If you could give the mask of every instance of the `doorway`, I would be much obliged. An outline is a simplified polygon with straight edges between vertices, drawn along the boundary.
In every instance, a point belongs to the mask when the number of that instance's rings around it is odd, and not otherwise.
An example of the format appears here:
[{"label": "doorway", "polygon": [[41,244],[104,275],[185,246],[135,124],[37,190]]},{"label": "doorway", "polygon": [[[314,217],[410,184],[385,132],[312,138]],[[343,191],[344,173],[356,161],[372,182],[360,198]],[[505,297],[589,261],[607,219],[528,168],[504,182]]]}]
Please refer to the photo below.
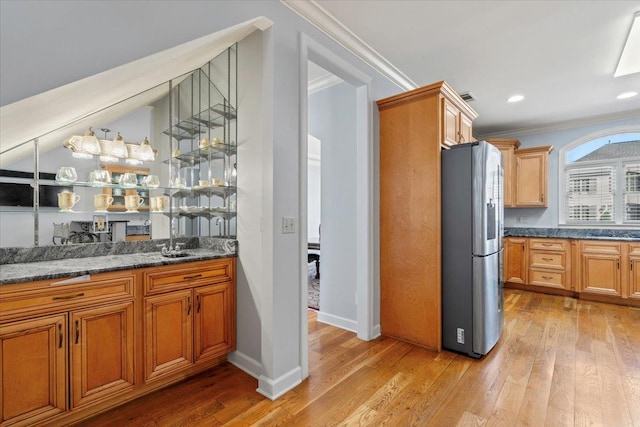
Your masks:
[{"label": "doorway", "polygon": [[[309,132],[309,98],[308,91],[309,60],[342,80],[345,88],[352,96],[352,111],[345,116],[353,124],[353,134],[347,147],[332,144],[326,139],[322,141],[322,231],[320,278],[338,266],[352,275],[353,290],[350,299],[354,313],[355,321],[330,312],[329,323],[355,331],[360,339],[369,340],[375,338],[373,320],[373,205],[372,100],[370,78],[307,36],[301,33],[300,40],[300,183],[299,191],[300,229],[299,253],[301,258],[300,281],[301,296],[300,301],[300,363],[303,378],[308,377],[308,347],[307,304],[308,266],[307,262],[308,242],[307,220],[308,184],[308,151],[307,136]],[[342,180],[325,185],[325,177],[335,176],[341,176]],[[336,260],[347,253],[351,255],[350,262],[341,264]],[[350,250],[341,249],[340,242],[352,245]],[[333,148],[335,152],[327,156],[329,148]],[[324,284],[329,283],[330,277],[325,277]],[[348,191],[337,191],[344,187],[348,187]],[[326,309],[340,311],[334,306]],[[321,312],[324,305],[320,302]],[[346,154],[345,149],[352,150]]]}]

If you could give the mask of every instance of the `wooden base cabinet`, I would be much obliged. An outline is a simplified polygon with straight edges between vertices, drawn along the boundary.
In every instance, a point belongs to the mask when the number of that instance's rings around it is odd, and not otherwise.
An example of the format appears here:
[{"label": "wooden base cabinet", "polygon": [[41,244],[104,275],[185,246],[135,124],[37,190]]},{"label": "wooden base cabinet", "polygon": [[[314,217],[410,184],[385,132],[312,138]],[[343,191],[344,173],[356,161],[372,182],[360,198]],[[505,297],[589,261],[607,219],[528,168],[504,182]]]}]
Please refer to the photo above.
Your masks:
[{"label": "wooden base cabinet", "polygon": [[[504,272],[506,285],[515,288],[534,290],[605,302],[636,306],[640,306],[640,244],[620,241],[585,240],[517,237],[506,237],[504,241],[505,251],[505,258]],[[522,273],[522,267],[526,262],[528,266],[528,272],[526,276]]]},{"label": "wooden base cabinet", "polygon": [[27,425],[46,420],[53,416],[65,412],[67,408],[67,317],[64,313],[0,325],[0,378],[2,385],[0,389],[0,411],[2,415],[1,426],[16,426]]},{"label": "wooden base cabinet", "polygon": [[527,238],[507,237],[504,241],[504,282],[526,284],[527,280],[526,274],[527,272]]},{"label": "wooden base cabinet", "polygon": [[188,377],[225,360],[227,353],[235,349],[235,258],[228,258],[92,275],[85,281],[59,284],[62,279],[0,286],[0,426],[68,425],[144,394]]},{"label": "wooden base cabinet", "polygon": [[134,305],[133,300],[121,303],[70,312],[70,330],[71,402],[71,407],[76,408],[124,391],[133,388],[135,383],[134,370]]},{"label": "wooden base cabinet", "polygon": [[631,299],[640,300],[640,244],[629,244],[629,276],[628,297]]},{"label": "wooden base cabinet", "polygon": [[589,241],[581,241],[580,246],[581,270],[580,281],[581,285],[580,293],[622,297],[621,276],[622,243],[618,242]]},{"label": "wooden base cabinet", "polygon": [[235,349],[235,287],[230,279],[234,274],[233,260],[216,260],[214,264],[201,272],[161,268],[155,269],[146,275],[148,283],[145,287],[150,295],[145,298],[145,378],[147,382],[152,382],[167,375],[181,371],[190,367],[224,355]]}]

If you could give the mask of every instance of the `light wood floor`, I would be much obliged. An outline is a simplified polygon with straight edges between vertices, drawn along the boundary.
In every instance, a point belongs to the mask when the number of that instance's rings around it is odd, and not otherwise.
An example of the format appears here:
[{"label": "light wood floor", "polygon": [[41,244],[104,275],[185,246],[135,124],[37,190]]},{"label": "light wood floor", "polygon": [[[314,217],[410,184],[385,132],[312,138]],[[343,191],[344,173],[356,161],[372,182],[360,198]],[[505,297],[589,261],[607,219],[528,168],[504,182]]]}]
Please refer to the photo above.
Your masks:
[{"label": "light wood floor", "polygon": [[180,384],[144,397],[84,422],[85,426],[175,426],[256,425],[329,426],[340,425],[435,426],[525,426],[640,426],[640,309],[591,302],[514,290],[505,290],[505,330],[497,346],[483,359],[475,360],[448,352],[435,353],[393,339],[382,337],[371,342],[360,341],[351,333],[316,322],[316,313],[309,313],[310,377],[293,390],[273,402],[256,393],[256,380],[227,363]]}]

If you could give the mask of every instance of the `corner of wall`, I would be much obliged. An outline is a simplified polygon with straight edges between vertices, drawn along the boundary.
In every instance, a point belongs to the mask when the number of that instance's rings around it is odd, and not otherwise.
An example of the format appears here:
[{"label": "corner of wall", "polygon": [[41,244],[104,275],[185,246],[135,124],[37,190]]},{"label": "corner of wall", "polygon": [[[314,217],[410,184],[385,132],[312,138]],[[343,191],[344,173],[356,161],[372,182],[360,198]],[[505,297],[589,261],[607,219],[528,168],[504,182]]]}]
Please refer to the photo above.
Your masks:
[{"label": "corner of wall", "polygon": [[274,400],[281,396],[298,385],[302,382],[302,371],[299,366],[274,380],[270,379],[263,375],[259,376],[259,384],[257,392],[272,400]]}]

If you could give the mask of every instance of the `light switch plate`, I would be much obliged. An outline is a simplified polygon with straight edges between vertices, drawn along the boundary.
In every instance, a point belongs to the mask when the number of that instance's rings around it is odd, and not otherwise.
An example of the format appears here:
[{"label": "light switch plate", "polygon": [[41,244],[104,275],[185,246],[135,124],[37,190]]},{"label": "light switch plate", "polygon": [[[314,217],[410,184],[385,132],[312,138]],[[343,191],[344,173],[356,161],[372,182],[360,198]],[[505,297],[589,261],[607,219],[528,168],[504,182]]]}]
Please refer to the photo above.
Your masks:
[{"label": "light switch plate", "polygon": [[290,234],[295,233],[295,218],[289,217],[283,217],[282,220],[282,233],[285,234]]}]

